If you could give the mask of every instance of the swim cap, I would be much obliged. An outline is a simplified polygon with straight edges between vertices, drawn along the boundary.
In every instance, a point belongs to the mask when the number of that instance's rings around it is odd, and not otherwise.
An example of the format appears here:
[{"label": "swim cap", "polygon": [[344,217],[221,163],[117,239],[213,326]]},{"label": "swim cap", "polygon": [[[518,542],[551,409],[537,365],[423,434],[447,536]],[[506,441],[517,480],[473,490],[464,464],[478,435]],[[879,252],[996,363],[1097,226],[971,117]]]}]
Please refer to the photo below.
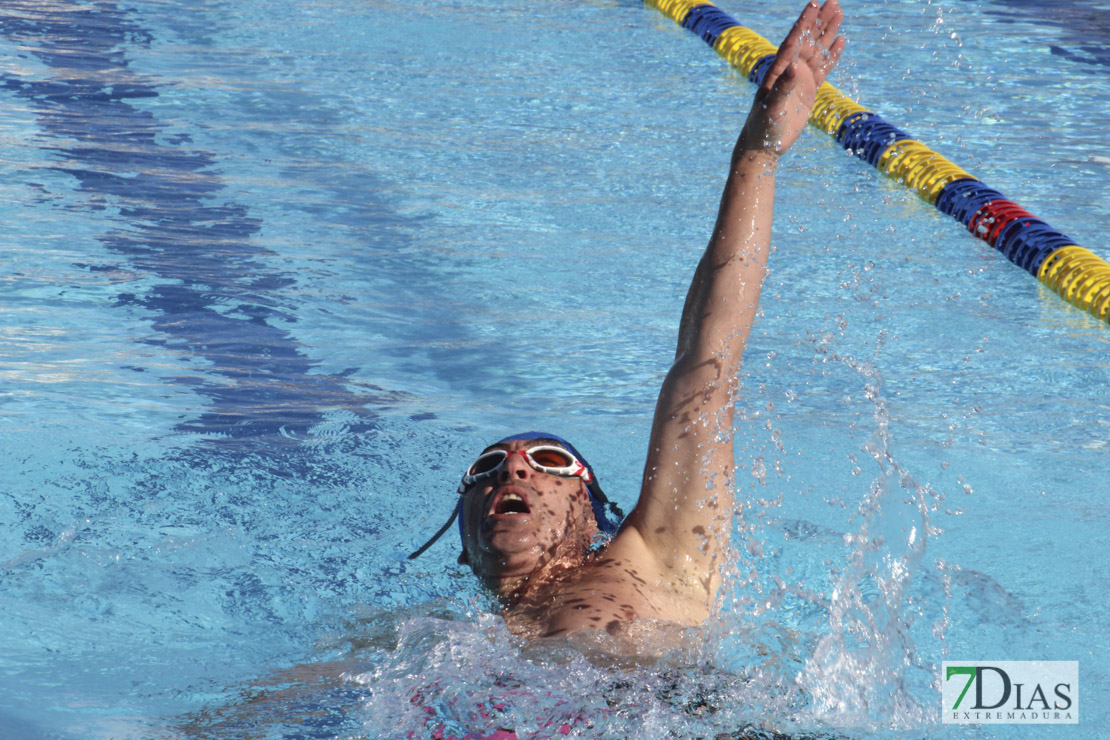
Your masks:
[{"label": "swim cap", "polygon": [[[607,499],[598,482],[597,476],[592,467],[571,443],[555,434],[539,432],[526,432],[501,439],[495,444],[542,439],[549,439],[561,445],[583,464],[589,472],[590,480],[586,485],[595,521],[599,530],[606,534],[613,534],[618,530],[624,515],[619,506]],[[416,558],[430,547],[447,531],[453,521],[457,519],[460,539],[463,535],[463,523],[461,514],[462,496],[460,496],[450,519],[420,548],[408,556],[408,559]]]}]

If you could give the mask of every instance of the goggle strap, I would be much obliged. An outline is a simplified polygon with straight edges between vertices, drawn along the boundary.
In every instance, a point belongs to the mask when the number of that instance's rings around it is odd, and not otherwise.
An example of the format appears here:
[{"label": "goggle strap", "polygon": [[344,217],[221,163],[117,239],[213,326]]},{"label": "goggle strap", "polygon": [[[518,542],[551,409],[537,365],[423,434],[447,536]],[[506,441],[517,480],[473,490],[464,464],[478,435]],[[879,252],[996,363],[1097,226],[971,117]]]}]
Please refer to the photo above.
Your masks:
[{"label": "goggle strap", "polygon": [[424,544],[418,549],[409,555],[407,559],[415,559],[421,555],[443,536],[454,523],[459,514],[462,505],[463,499],[460,497],[450,517],[444,525]]}]

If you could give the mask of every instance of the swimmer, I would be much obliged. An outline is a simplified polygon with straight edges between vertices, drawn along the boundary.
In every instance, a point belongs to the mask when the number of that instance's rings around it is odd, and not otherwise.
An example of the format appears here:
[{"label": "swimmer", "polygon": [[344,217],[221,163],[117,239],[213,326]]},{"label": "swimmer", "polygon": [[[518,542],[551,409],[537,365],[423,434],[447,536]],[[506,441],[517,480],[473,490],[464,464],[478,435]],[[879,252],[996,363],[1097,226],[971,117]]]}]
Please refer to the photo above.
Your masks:
[{"label": "swimmer", "polygon": [[639,500],[618,528],[619,510],[607,501],[590,466],[571,444],[553,435],[535,432],[506,438],[483,450],[462,477],[457,508],[463,550],[459,557],[502,602],[510,630],[528,638],[555,637],[595,628],[622,637],[644,620],[691,626],[708,618],[719,587],[734,505],[732,431],[738,369],[758,305],[769,247],[777,165],[804,129],[819,86],[837,62],[846,43],[838,34],[843,15],[837,0],[829,0],[821,7],[811,1],[791,29],[758,91],[734,149],[713,234],[693,276],[680,321],[676,356],[658,397]]}]

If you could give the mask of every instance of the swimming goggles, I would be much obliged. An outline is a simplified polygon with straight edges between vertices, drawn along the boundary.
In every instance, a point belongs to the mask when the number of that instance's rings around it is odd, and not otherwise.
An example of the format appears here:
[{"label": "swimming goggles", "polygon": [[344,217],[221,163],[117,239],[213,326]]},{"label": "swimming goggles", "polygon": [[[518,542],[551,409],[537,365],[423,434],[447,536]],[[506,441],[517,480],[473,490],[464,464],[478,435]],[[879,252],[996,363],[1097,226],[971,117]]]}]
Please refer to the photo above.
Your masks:
[{"label": "swimming goggles", "polygon": [[535,471],[563,477],[578,477],[588,484],[592,479],[589,469],[570,452],[562,447],[554,445],[539,445],[534,447],[517,450],[496,449],[485,452],[478,457],[463,476],[458,491],[461,495],[470,486],[481,480],[497,473],[513,455],[520,454]]},{"label": "swimming goggles", "polygon": [[[481,454],[467,470],[458,488],[458,493],[463,494],[469,486],[499,471],[511,455],[520,453],[532,468],[538,471],[565,477],[580,477],[586,485],[594,518],[600,531],[610,535],[617,532],[624,516],[619,506],[607,499],[589,465],[571,443],[551,433],[533,431],[506,437],[496,444],[505,444],[516,441],[543,441],[531,448],[511,452],[503,449],[490,450]],[[426,551],[448,531],[457,520],[461,537],[462,532],[462,520],[459,516],[464,499],[460,494],[449,519],[430,539],[407,558],[414,559]],[[559,444],[550,444],[551,440]]]}]

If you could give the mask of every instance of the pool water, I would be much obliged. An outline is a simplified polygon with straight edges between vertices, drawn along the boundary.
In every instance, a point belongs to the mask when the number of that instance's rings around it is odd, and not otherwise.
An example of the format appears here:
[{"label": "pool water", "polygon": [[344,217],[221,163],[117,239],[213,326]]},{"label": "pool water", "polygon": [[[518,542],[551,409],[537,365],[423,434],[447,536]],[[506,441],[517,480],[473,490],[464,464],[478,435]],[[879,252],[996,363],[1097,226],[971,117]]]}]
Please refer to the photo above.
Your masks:
[{"label": "pool water", "polygon": [[[1079,661],[1080,724],[1036,727],[1037,737],[1105,737],[1110,708],[1106,499],[1110,466],[1110,334],[1105,324],[1069,306],[950,219],[811,130],[782,165],[770,275],[743,369],[737,429],[741,506],[721,613],[650,666],[586,660],[605,644],[522,645],[509,635],[448,538],[415,562],[404,558],[449,516],[459,473],[489,440],[528,428],[551,429],[575,441],[620,505],[634,504],[657,388],[667,368],[686,286],[712,224],[727,159],[752,90],[698,38],[633,0],[521,6],[471,0],[411,4],[341,0],[316,3],[10,0],[0,5],[0,297],[0,736],[14,738],[420,737],[515,728],[519,737],[713,737],[751,727],[848,738],[1029,737],[1022,725],[942,726],[939,664],[950,659]],[[888,2],[846,5],[849,48],[833,83],[1104,258],[1110,203],[1110,6],[1094,2]],[[742,23],[777,42],[798,5],[777,0],[755,7],[720,4]]]}]

